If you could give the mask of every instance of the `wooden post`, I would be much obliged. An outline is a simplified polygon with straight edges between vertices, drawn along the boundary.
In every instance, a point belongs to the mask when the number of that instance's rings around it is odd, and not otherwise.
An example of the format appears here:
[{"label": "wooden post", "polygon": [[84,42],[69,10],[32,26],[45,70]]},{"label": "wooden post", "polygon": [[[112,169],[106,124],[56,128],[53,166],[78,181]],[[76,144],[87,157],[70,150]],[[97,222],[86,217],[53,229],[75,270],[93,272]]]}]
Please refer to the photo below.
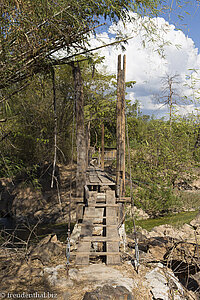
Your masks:
[{"label": "wooden post", "polygon": [[118,58],[118,64],[117,85],[117,156],[116,177],[116,182],[117,186],[120,186],[119,197],[124,196],[125,194],[125,77],[126,61],[126,57],[124,54],[123,61],[123,69],[121,69],[121,55],[119,55]]},{"label": "wooden post", "polygon": [[[120,89],[121,83],[121,55],[119,55],[118,58],[118,63],[117,82],[117,126],[116,130],[117,134],[117,151],[116,170],[116,182],[117,188],[119,187],[120,183],[120,150],[121,132],[121,100],[120,102],[121,94],[121,87]],[[119,193],[120,195],[120,191],[119,189]],[[119,197],[121,196],[119,195],[118,195]]]},{"label": "wooden post", "polygon": [[122,143],[121,148],[122,146],[121,153],[121,160],[122,184],[122,196],[125,196],[125,135],[125,127],[126,123],[125,118],[125,110],[126,106],[125,101],[125,81],[126,63],[126,55],[124,55],[123,58],[123,62],[122,79],[122,93],[121,97],[122,105],[122,119],[121,132]]},{"label": "wooden post", "polygon": [[102,128],[101,143],[101,167],[103,171],[104,169],[104,150],[105,152],[104,143],[104,124],[102,124]]},{"label": "wooden post", "polygon": [[75,88],[76,110],[76,134],[77,156],[77,162],[76,183],[76,193],[77,197],[82,197],[83,195],[84,187],[86,179],[86,166],[87,162],[86,155],[87,154],[86,147],[85,129],[84,126],[84,102],[83,87],[80,67],[78,63],[77,64],[77,65],[73,67],[74,82]]},{"label": "wooden post", "polygon": [[89,158],[90,154],[89,152],[90,146],[90,121],[89,121],[86,127],[86,169],[87,169],[90,163],[90,156]]}]

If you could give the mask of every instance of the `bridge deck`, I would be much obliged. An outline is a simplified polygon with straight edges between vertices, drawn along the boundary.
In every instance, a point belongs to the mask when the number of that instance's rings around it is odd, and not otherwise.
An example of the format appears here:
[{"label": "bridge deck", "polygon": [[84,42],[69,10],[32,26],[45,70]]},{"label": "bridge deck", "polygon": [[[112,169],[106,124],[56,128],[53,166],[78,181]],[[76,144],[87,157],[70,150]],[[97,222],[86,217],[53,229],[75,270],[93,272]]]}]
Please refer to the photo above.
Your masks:
[{"label": "bridge deck", "polygon": [[[77,251],[76,254],[76,265],[88,265],[90,257],[95,256],[104,257],[107,264],[120,264],[120,259],[119,244],[120,240],[118,232],[118,223],[119,207],[117,203],[116,204],[115,191],[111,188],[116,184],[113,180],[101,170],[90,167],[87,173],[86,180],[86,184],[89,190],[88,195],[88,205],[84,208],[84,212],[81,225],[81,233]],[[91,191],[92,186],[98,186],[103,187],[104,192],[99,192],[98,189],[94,191]]]}]

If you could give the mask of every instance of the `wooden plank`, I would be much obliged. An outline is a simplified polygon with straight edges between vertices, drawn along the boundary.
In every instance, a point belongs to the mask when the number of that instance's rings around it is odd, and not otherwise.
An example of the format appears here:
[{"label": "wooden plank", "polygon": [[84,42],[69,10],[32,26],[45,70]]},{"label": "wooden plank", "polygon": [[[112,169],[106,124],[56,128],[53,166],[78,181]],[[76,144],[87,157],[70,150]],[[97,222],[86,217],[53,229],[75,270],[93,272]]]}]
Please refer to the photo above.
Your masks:
[{"label": "wooden plank", "polygon": [[107,250],[106,248],[107,252],[115,252],[113,253],[119,252],[119,243],[116,241],[110,241],[112,242],[107,242]]},{"label": "wooden plank", "polygon": [[106,264],[109,265],[119,265],[121,262],[120,258],[120,254],[117,253],[113,254],[113,252],[111,256],[110,254],[107,255]]},{"label": "wooden plank", "polygon": [[116,204],[115,191],[109,190],[107,190],[106,193],[106,203],[109,204]]},{"label": "wooden plank", "polygon": [[95,256],[103,256],[112,255],[110,256],[116,255],[120,255],[120,252],[114,252],[116,253],[110,252],[76,252],[75,255],[82,256],[80,255],[86,256],[84,255]]},{"label": "wooden plank", "polygon": [[107,238],[118,238],[119,236],[117,228],[117,226],[113,227],[115,226],[111,226],[107,225],[106,234]]},{"label": "wooden plank", "polygon": [[113,255],[111,255],[107,256],[107,262],[106,260],[107,265],[116,265],[120,264],[120,255],[118,255],[119,251],[119,243],[115,241],[113,242],[108,242],[106,243],[107,249],[106,249],[108,253],[113,253]]},{"label": "wooden plank", "polygon": [[89,219],[87,220],[92,219],[101,218],[102,220],[106,219],[104,220],[109,219],[116,220],[116,219],[115,215],[114,217],[110,216],[100,216],[94,215],[96,216],[88,216],[83,219],[87,219],[85,220]]},{"label": "wooden plank", "polygon": [[85,242],[119,242],[122,240],[119,238],[108,238],[105,236],[93,236],[89,237],[87,236],[83,238],[82,243]]},{"label": "wooden plank", "polygon": [[115,239],[105,237],[103,236],[92,236],[90,237],[84,237],[82,241],[83,242],[89,242],[87,241],[94,242],[99,242],[97,241],[102,242],[118,242],[122,240],[119,238],[113,238]]},{"label": "wooden plank", "polygon": [[77,265],[88,265],[89,263],[89,257],[88,252],[90,251],[91,243],[92,242],[81,242],[77,251],[76,262]]},{"label": "wooden plank", "polygon": [[112,225],[116,225],[117,227],[118,223],[116,218],[107,218],[106,220],[106,224],[107,226]]},{"label": "wooden plank", "polygon": [[89,207],[109,207],[107,208],[111,207],[114,208],[112,207],[118,208],[119,207],[118,204],[113,204],[99,203],[95,203],[97,204],[93,204]]},{"label": "wooden plank", "polygon": [[99,181],[94,182],[86,181],[86,185],[90,186],[94,185],[95,187],[95,185],[104,186],[112,186],[117,185],[113,182],[103,183]]},{"label": "wooden plank", "polygon": [[[94,222],[92,226],[95,227],[109,227],[107,228],[112,227],[118,228],[117,227],[117,225],[115,224],[106,225],[102,224],[96,224]],[[83,227],[87,227],[89,225],[84,223],[79,223],[79,226]]]},{"label": "wooden plank", "polygon": [[98,193],[97,196],[97,200],[102,199],[106,199],[106,194],[104,193]]}]

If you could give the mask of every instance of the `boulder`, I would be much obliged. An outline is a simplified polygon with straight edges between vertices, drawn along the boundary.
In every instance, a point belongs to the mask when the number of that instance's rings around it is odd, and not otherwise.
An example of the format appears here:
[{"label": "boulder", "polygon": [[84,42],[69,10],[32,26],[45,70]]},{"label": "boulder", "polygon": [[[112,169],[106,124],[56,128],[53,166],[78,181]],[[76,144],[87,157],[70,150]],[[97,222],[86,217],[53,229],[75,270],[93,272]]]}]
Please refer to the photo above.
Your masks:
[{"label": "boulder", "polygon": [[200,226],[200,211],[195,218],[196,219],[193,219],[190,223],[191,226],[195,229],[199,228]]},{"label": "boulder", "polygon": [[195,180],[194,180],[192,184],[193,188],[198,189],[199,191],[200,187],[200,178],[199,178]]},{"label": "boulder", "polygon": [[95,291],[90,292],[86,292],[83,298],[83,300],[133,300],[134,298],[132,294],[123,286],[118,286],[114,287],[109,285],[104,285],[103,287],[99,287],[94,290]]},{"label": "boulder", "polygon": [[46,264],[50,262],[53,258],[54,257],[59,256],[63,254],[63,248],[61,243],[57,240],[57,236],[55,234],[52,238],[51,235],[48,235],[48,236],[41,240],[37,246],[30,251],[29,258],[31,260],[39,259],[43,264]]},{"label": "boulder", "polygon": [[167,237],[171,238],[175,240],[185,240],[194,239],[194,230],[191,225],[185,224],[179,228],[178,229],[168,224],[164,224],[166,225],[162,225],[154,227],[149,233],[150,234],[146,237]]},{"label": "boulder", "polygon": [[147,273],[145,277],[147,281],[149,287],[150,287],[152,295],[153,295],[153,299],[165,300],[172,299],[177,300],[186,299],[184,294],[184,290],[181,285],[177,278],[174,275],[172,271],[166,268],[160,263],[154,268],[154,269]]}]

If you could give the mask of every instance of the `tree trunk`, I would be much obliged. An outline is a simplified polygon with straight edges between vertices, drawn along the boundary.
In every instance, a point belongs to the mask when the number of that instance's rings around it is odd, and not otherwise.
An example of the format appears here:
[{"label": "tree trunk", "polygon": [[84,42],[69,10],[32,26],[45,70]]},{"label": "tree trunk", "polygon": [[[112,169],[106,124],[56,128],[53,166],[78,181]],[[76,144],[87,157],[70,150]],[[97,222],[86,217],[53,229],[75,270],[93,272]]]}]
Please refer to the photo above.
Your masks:
[{"label": "tree trunk", "polygon": [[84,103],[83,86],[80,67],[78,63],[73,68],[74,81],[75,89],[76,113],[76,135],[77,157],[77,162],[76,183],[76,193],[77,197],[82,197],[83,195],[83,190],[86,180],[86,171],[87,161],[86,157],[87,153],[86,148],[86,140],[85,136],[84,119]]}]

